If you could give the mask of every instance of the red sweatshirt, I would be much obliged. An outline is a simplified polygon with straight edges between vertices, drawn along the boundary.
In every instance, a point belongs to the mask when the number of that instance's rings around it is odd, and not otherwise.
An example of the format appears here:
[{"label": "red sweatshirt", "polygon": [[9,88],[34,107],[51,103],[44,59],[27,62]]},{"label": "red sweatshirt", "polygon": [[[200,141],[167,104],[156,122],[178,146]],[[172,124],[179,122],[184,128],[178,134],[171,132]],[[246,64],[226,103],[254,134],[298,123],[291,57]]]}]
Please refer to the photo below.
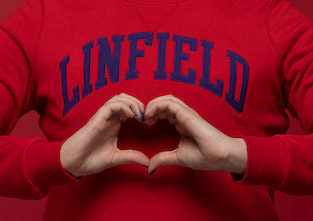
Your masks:
[{"label": "red sweatshirt", "polygon": [[[29,199],[38,199],[48,195],[44,220],[153,220],[195,220],[199,221],[216,220],[278,220],[273,203],[273,191],[279,190],[295,194],[313,194],[313,136],[308,134],[313,132],[313,29],[312,22],[286,0],[64,0],[28,0],[0,26],[0,117],[0,191],[0,195]],[[242,180],[234,181],[230,173],[197,171],[175,166],[160,168],[150,177],[145,168],[138,165],[126,165],[106,170],[101,173],[76,180],[65,172],[60,163],[60,148],[64,140],[84,125],[95,112],[112,96],[123,92],[135,96],[146,104],[152,99],[162,95],[173,94],[195,109],[203,118],[223,132],[234,137],[244,137],[248,146],[248,165]],[[122,127],[119,142],[120,147],[138,149],[151,157],[160,151],[175,148],[179,138],[174,128],[165,120],[150,128],[129,119]],[[21,138],[8,136],[19,117],[30,110],[35,110],[41,115],[40,126],[49,140],[37,137]],[[289,122],[285,111],[286,107],[299,119],[307,135],[303,136],[285,135]]]}]

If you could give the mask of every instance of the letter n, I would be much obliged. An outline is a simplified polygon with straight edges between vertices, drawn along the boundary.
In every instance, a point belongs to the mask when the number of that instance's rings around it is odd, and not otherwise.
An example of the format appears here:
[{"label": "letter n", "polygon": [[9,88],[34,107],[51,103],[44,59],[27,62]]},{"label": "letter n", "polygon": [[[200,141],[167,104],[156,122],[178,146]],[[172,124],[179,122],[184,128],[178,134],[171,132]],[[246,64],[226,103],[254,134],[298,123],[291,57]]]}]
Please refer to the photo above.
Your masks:
[{"label": "letter n", "polygon": [[111,81],[113,83],[119,82],[120,66],[121,45],[124,40],[124,36],[117,36],[113,35],[112,40],[114,43],[114,50],[113,57],[111,51],[107,37],[102,38],[98,40],[98,45],[100,46],[99,50],[99,54],[98,75],[98,79],[96,83],[96,89],[99,89],[107,85],[107,79],[105,76],[105,65],[107,65],[108,70]]}]

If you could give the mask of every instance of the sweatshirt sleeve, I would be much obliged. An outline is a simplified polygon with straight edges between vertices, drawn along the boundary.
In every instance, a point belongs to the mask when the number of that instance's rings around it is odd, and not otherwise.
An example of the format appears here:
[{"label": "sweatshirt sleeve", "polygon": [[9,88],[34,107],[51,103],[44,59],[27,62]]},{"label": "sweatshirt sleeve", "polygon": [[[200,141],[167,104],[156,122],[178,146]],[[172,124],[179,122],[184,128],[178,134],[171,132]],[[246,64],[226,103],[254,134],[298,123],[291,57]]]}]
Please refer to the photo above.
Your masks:
[{"label": "sweatshirt sleeve", "polygon": [[35,107],[34,99],[36,91],[36,80],[32,72],[33,59],[35,59],[38,42],[40,38],[40,34],[44,21],[44,8],[41,0],[28,0],[23,4],[0,25],[0,195],[4,196],[28,199],[37,199],[41,198],[47,194],[51,186],[69,183],[76,182],[74,178],[65,172],[60,162],[60,148],[63,142],[48,142],[44,139],[39,137],[23,138],[8,136],[15,125],[19,117]]},{"label": "sweatshirt sleeve", "polygon": [[284,96],[286,106],[291,113],[299,120],[304,130],[306,135],[301,136],[297,135],[277,135],[267,138],[248,136],[244,137],[248,147],[248,162],[246,171],[240,183],[260,185],[266,185],[273,189],[299,195],[313,195],[313,107],[313,24],[312,20],[304,15],[288,1],[284,0],[274,0],[268,16],[268,26],[269,36],[281,60],[280,77],[282,84],[282,92]]}]

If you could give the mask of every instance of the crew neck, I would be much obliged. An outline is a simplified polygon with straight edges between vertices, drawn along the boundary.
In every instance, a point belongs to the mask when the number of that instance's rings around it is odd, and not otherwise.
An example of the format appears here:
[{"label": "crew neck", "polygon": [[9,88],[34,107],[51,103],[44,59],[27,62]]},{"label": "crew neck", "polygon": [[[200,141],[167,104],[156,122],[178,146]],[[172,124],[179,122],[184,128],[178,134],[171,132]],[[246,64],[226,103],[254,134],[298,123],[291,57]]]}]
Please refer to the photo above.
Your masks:
[{"label": "crew neck", "polygon": [[145,29],[150,32],[155,32],[164,25],[167,21],[174,13],[179,6],[181,2],[190,1],[188,0],[123,0],[125,1],[129,4],[138,17],[142,23]]},{"label": "crew neck", "polygon": [[187,1],[189,0],[124,0],[124,1],[133,3],[144,4],[164,4],[177,3]]}]

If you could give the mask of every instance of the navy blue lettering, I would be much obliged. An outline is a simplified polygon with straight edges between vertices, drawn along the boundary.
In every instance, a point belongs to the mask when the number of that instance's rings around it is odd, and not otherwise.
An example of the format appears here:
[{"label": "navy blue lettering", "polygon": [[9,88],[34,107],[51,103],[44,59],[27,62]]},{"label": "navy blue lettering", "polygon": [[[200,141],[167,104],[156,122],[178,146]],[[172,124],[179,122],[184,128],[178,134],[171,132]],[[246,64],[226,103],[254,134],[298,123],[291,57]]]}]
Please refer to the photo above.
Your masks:
[{"label": "navy blue lettering", "polygon": [[128,36],[128,40],[130,41],[130,45],[129,62],[129,70],[130,71],[126,72],[126,80],[137,79],[139,74],[139,73],[136,69],[137,56],[138,57],[143,57],[144,55],[144,50],[137,50],[138,39],[139,40],[145,40],[145,45],[147,45],[151,46],[153,42],[153,33],[151,32],[144,32],[140,33],[135,33]]},{"label": "navy blue lettering", "polygon": [[[249,66],[246,60],[239,55],[231,51],[227,51],[227,56],[230,57],[230,76],[229,91],[226,95],[226,102],[228,102],[238,113],[242,112],[245,101],[248,84],[249,74]],[[239,101],[236,101],[235,98],[236,79],[237,71],[237,65],[238,61],[243,66],[243,70],[242,83],[240,97]]]},{"label": "navy blue lettering", "polygon": [[201,42],[201,46],[203,46],[203,77],[204,78],[200,79],[199,86],[204,88],[210,91],[220,97],[222,97],[223,91],[223,81],[219,79],[216,80],[216,85],[210,82],[210,78],[211,54],[211,49],[213,49],[213,44],[214,43],[203,40]]},{"label": "navy blue lettering", "polygon": [[79,88],[77,85],[73,90],[73,98],[69,101],[68,99],[67,84],[66,69],[67,65],[69,62],[69,56],[67,56],[60,64],[61,75],[62,85],[62,91],[64,104],[63,113],[63,118],[79,101]]},{"label": "navy blue lettering", "polygon": [[93,47],[93,41],[92,41],[83,46],[83,53],[85,54],[84,63],[84,87],[82,91],[82,98],[84,98],[92,92],[92,86],[90,83],[90,66],[91,54],[91,50]]},{"label": "navy blue lettering", "polygon": [[190,45],[190,50],[193,51],[197,51],[197,39],[193,38],[184,37],[182,36],[174,35],[172,39],[176,42],[175,47],[174,68],[174,72],[171,73],[171,80],[177,81],[190,84],[195,85],[196,81],[196,71],[192,69],[189,69],[189,74],[185,75],[181,73],[181,64],[182,60],[189,61],[189,54],[186,54],[182,52],[183,47],[183,43],[186,43]]},{"label": "navy blue lettering", "polygon": [[119,36],[115,35],[111,38],[114,43],[114,50],[113,57],[111,51],[107,37],[102,38],[98,39],[97,44],[100,46],[99,51],[98,73],[98,79],[96,83],[96,89],[98,89],[107,85],[107,79],[105,75],[105,65],[107,65],[108,70],[111,81],[113,83],[119,82],[120,62],[121,48],[122,42],[123,42],[125,38],[124,36]]},{"label": "navy blue lettering", "polygon": [[157,38],[159,41],[158,61],[158,68],[155,74],[154,78],[157,79],[167,79],[167,74],[165,71],[166,50],[166,41],[169,40],[169,33],[159,33],[158,35],[157,33]]}]

